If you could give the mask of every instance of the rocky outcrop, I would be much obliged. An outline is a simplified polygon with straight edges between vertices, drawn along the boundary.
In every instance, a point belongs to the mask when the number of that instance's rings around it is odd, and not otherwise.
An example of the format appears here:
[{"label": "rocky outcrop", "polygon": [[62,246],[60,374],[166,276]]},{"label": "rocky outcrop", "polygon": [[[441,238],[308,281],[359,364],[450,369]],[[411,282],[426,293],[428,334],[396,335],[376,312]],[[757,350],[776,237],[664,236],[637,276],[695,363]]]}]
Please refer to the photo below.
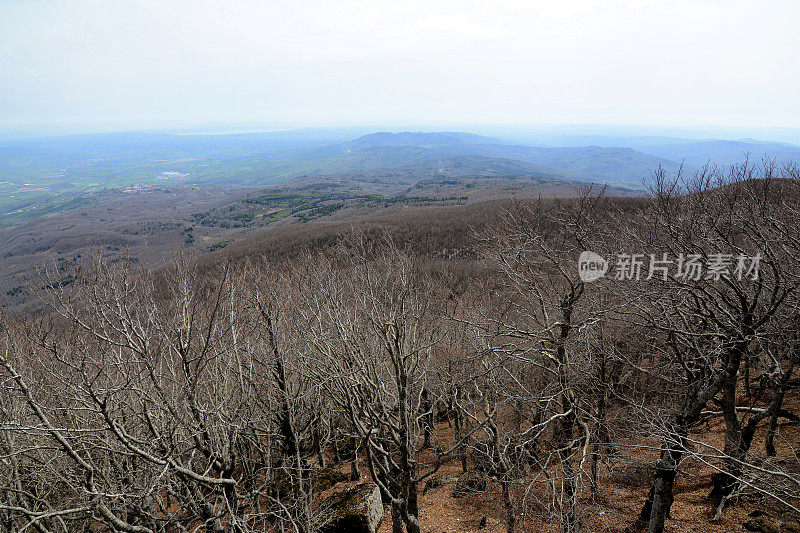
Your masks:
[{"label": "rocky outcrop", "polygon": [[361,483],[350,488],[333,493],[320,504],[320,510],[330,517],[326,524],[319,533],[376,533],[383,518],[383,508],[380,491],[377,485],[373,483]]}]

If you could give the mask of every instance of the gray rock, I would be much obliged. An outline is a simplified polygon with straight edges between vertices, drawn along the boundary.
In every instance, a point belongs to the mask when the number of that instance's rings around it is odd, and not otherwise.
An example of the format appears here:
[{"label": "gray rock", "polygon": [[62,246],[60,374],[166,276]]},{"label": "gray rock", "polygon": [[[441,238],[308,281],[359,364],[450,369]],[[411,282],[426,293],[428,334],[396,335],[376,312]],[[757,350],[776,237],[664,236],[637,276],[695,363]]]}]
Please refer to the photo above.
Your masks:
[{"label": "gray rock", "polygon": [[320,506],[329,516],[329,521],[320,531],[320,533],[376,533],[383,519],[383,508],[380,491],[377,485],[373,483],[361,483],[348,489],[335,492],[323,501]]}]

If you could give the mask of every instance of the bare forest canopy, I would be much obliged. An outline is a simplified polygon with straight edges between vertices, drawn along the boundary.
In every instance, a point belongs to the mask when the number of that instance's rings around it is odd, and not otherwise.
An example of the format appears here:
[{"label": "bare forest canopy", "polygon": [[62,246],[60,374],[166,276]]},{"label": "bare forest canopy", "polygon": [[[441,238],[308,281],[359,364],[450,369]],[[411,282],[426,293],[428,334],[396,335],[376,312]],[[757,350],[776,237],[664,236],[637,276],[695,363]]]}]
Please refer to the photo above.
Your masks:
[{"label": "bare forest canopy", "polygon": [[[745,165],[674,176],[665,166],[654,174],[647,198],[624,198],[589,185],[562,199],[497,200],[460,206],[433,205],[386,212],[377,217],[282,225],[201,255],[182,254],[155,271],[121,251],[104,248],[70,261],[47,262],[27,289],[49,311],[0,317],[0,529],[39,532],[326,531],[333,515],[326,494],[365,479],[376,484],[387,511],[381,531],[406,532],[492,529],[506,531],[664,531],[689,527],[702,531],[791,530],[800,518],[800,410],[797,369],[800,352],[800,172],[795,165]],[[196,241],[204,220],[224,220],[222,211],[241,201],[262,209],[280,193],[272,191],[209,204],[191,232]],[[366,139],[372,148],[393,148],[394,136]],[[185,226],[170,229],[189,239]]]}]

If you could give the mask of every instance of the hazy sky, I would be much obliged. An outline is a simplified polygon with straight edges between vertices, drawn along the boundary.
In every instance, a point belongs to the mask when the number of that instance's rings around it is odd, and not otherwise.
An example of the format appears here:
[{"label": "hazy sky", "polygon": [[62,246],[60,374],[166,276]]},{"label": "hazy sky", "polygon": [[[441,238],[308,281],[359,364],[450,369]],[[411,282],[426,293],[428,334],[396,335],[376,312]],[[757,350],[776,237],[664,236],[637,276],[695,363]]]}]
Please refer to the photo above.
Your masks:
[{"label": "hazy sky", "polygon": [[344,123],[594,123],[663,125],[800,126],[800,0],[553,0],[421,1],[129,0],[0,0],[0,127],[34,123],[106,123],[160,125],[231,121],[262,121],[266,123],[302,125]]}]

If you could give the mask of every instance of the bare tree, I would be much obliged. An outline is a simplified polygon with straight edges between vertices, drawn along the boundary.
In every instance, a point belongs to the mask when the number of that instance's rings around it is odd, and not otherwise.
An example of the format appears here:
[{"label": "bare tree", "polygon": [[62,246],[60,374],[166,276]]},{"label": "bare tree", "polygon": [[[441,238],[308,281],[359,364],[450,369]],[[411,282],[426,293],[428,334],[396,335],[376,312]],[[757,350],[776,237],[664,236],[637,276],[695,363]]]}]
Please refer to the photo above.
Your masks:
[{"label": "bare tree", "polygon": [[[11,462],[27,469],[42,468],[61,484],[60,492],[42,501],[29,497],[22,506],[12,487],[5,487],[7,522],[17,527],[72,531],[72,524],[99,522],[119,531],[150,532],[199,527],[212,531],[260,531],[269,524],[299,532],[312,531],[320,518],[312,513],[313,489],[306,464],[310,401],[299,392],[305,385],[287,371],[272,305],[240,272],[226,268],[212,278],[200,276],[189,262],[181,259],[158,275],[114,266],[98,258],[93,266],[77,274],[72,287],[52,285],[47,297],[63,321],[59,324],[49,319],[3,324],[5,351],[0,362],[5,370],[11,405],[17,412],[2,429]],[[33,459],[30,450],[43,450]],[[278,292],[267,295],[274,301]]]},{"label": "bare tree", "polygon": [[[661,374],[673,379],[671,414],[666,417],[653,412],[651,418],[665,440],[656,466],[654,482],[641,515],[642,520],[648,521],[650,533],[662,532],[673,500],[672,492],[676,473],[687,447],[687,438],[710,402],[719,401],[726,426],[724,454],[728,457],[716,478],[716,494],[723,501],[735,491],[746,449],[741,421],[737,408],[737,390],[742,362],[759,344],[781,315],[797,285],[788,272],[791,262],[785,250],[772,244],[786,241],[786,236],[776,232],[773,222],[782,216],[781,184],[772,180],[773,167],[766,166],[761,180],[755,180],[755,168],[745,163],[725,174],[718,169],[708,169],[689,180],[666,178],[663,172],[657,173],[653,189],[654,203],[642,208],[632,226],[635,237],[627,243],[644,251],[656,250],[648,263],[648,283],[632,283],[625,285],[632,291],[628,297],[638,310],[633,319],[643,325],[641,333],[649,338],[656,360],[670,362],[676,372]],[[692,262],[707,265],[718,263],[724,258],[729,266],[728,270],[713,273],[688,270]],[[677,268],[669,272],[653,268],[665,255],[680,259]]]},{"label": "bare tree", "polygon": [[[596,379],[596,353],[588,349],[587,335],[605,312],[578,273],[577,260],[581,252],[601,245],[603,198],[587,187],[575,201],[560,203],[537,202],[532,208],[520,206],[486,236],[485,243],[504,273],[511,289],[508,310],[487,321],[490,338],[488,349],[495,354],[495,361],[486,364],[488,404],[483,407],[482,418],[488,419],[486,455],[504,491],[508,531],[514,531],[514,503],[510,500],[509,477],[521,477],[528,464],[536,464],[552,495],[550,509],[556,514],[563,531],[577,531],[581,518],[579,499],[591,444],[596,431],[594,398],[583,385]],[[511,425],[503,419],[510,410],[519,418]],[[505,375],[499,384],[493,374]],[[541,442],[544,436],[550,436],[547,445]]]},{"label": "bare tree", "polygon": [[304,277],[309,284],[303,287],[307,299],[308,321],[314,332],[308,343],[307,371],[325,388],[331,401],[346,413],[359,440],[363,442],[367,463],[372,479],[378,484],[385,499],[391,503],[394,531],[402,531],[403,524],[410,533],[420,532],[418,493],[418,484],[437,468],[421,468],[418,456],[433,403],[426,395],[430,370],[429,365],[432,349],[439,337],[435,318],[431,313],[431,301],[418,268],[411,257],[388,241],[377,247],[370,247],[362,235],[356,235],[332,262]]}]

